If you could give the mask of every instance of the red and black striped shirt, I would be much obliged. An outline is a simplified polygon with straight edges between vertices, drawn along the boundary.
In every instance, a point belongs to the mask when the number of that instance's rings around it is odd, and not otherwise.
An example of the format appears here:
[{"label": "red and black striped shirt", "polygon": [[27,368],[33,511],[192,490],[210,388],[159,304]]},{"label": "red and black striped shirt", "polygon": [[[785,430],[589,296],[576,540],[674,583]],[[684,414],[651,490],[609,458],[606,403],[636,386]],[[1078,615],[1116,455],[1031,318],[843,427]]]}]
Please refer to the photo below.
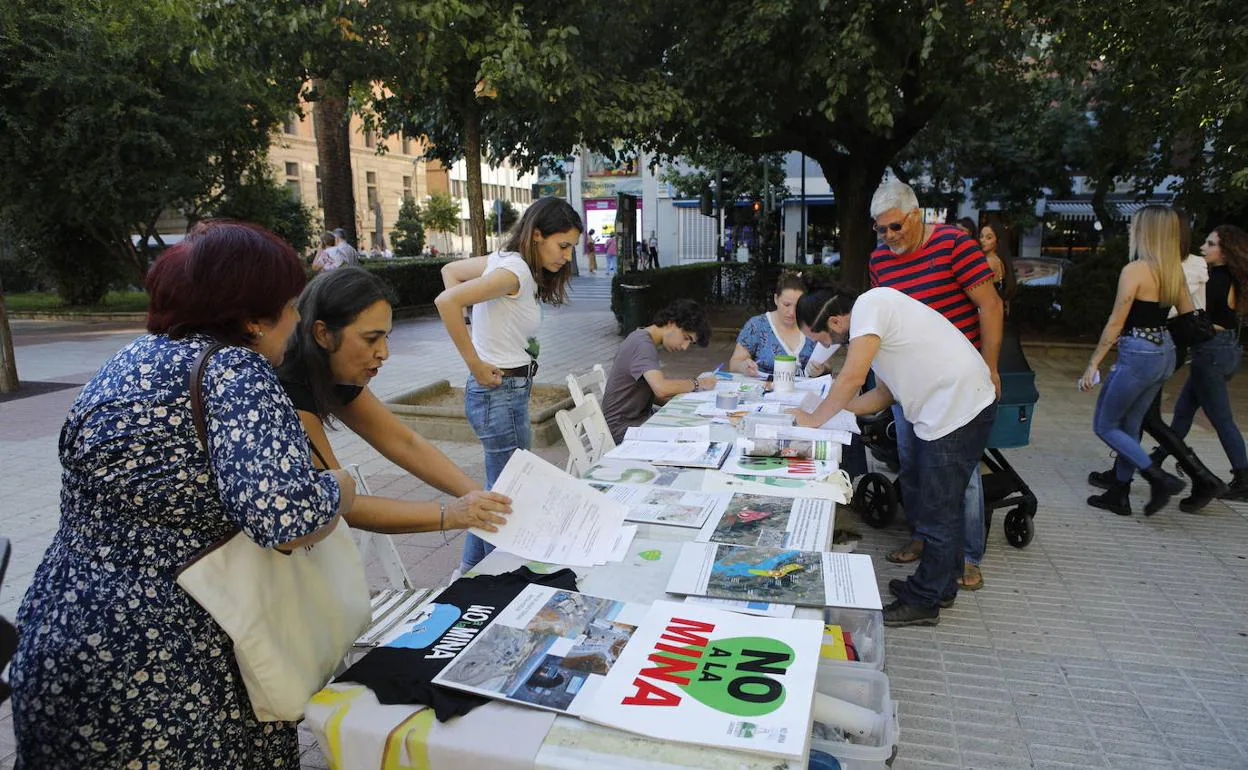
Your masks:
[{"label": "red and black striped shirt", "polygon": [[976,241],[957,228],[947,225],[936,225],[929,240],[914,252],[898,255],[882,244],[872,253],[869,265],[870,280],[873,287],[891,287],[921,301],[941,313],[961,331],[976,348],[980,348],[980,329],[978,308],[967,294],[972,288],[993,278],[992,270]]}]

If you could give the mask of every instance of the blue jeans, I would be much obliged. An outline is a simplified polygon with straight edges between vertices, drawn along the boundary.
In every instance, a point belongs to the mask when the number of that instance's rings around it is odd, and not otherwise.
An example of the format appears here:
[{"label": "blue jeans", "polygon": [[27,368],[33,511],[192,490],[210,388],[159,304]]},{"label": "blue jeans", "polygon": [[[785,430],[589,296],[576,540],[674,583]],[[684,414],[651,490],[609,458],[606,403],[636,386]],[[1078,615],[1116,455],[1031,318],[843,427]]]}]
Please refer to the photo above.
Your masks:
[{"label": "blue jeans", "polygon": [[1234,331],[1220,331],[1211,339],[1192,348],[1190,374],[1181,391],[1175,406],[1171,428],[1181,437],[1186,437],[1197,409],[1202,408],[1213,425],[1233,470],[1248,469],[1248,453],[1245,449],[1245,441],[1235,422],[1229,398],[1228,382],[1240,366],[1242,351]]},{"label": "blue jeans", "polygon": [[[504,377],[500,386],[493,388],[483,387],[469,374],[465,389],[465,412],[469,423],[484,448],[486,488],[491,490],[515,449],[529,449],[531,445],[531,429],[529,419],[529,400],[533,380],[525,377]],[[466,533],[461,559],[461,571],[466,573],[490,552],[494,547],[472,533]]]},{"label": "blue jeans", "polygon": [[607,264],[609,273],[613,273],[616,271],[616,267],[617,259],[616,255],[608,253],[606,256]]},{"label": "blue jeans", "polygon": [[[982,479],[977,465],[970,477],[963,496],[964,538],[964,559],[978,566],[982,561],[986,547],[985,506],[982,485]],[[894,404],[892,408],[897,439],[899,459],[903,473],[907,465],[913,464],[913,455],[915,444],[918,440],[913,431],[913,425],[905,418],[900,405]],[[918,507],[906,505],[912,494],[920,494],[906,490],[903,478],[902,487],[903,508],[916,539],[926,541],[926,525],[918,518]]]},{"label": "blue jeans", "polygon": [[1116,452],[1115,472],[1119,482],[1129,482],[1136,469],[1146,469],[1152,462],[1140,442],[1144,418],[1155,397],[1174,370],[1175,350],[1170,336],[1165,333],[1163,344],[1158,345],[1141,338],[1123,335],[1118,342],[1118,360],[1106,377],[1097,401],[1093,422],[1094,433]]},{"label": "blue jeans", "polygon": [[916,508],[916,520],[924,524],[924,547],[917,571],[906,580],[898,596],[904,604],[936,608],[941,599],[956,595],[958,588],[957,580],[963,573],[965,526],[963,508],[970,476],[978,473],[978,464],[987,444],[997,409],[995,402],[984,409],[966,425],[939,439],[928,441],[915,437],[912,463],[902,466],[903,495],[909,508]]}]

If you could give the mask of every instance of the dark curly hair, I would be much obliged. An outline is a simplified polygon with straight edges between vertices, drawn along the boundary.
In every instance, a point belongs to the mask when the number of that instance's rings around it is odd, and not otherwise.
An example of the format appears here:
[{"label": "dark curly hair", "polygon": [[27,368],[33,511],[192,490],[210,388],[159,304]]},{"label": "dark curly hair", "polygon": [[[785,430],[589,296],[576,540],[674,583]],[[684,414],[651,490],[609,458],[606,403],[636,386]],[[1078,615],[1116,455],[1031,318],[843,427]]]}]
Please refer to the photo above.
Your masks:
[{"label": "dark curly hair", "polygon": [[673,302],[655,314],[652,320],[652,325],[662,327],[673,322],[684,332],[696,335],[696,345],[704,348],[708,346],[711,334],[710,325],[697,302],[687,299],[681,299]]},{"label": "dark curly hair", "polygon": [[808,327],[812,332],[820,333],[827,330],[827,324],[830,317],[843,315],[850,312],[859,294],[857,290],[832,284],[826,284],[812,289],[799,298],[796,307],[796,318],[799,325]]}]

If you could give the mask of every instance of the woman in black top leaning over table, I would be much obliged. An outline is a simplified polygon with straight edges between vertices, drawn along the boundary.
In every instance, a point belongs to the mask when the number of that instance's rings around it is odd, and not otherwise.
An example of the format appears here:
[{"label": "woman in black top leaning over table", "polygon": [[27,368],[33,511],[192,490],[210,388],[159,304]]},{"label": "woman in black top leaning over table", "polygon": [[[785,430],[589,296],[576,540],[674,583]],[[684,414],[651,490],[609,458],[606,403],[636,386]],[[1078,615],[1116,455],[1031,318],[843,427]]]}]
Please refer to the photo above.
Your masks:
[{"label": "woman in black top leaning over table", "polygon": [[345,267],[316,276],[303,291],[297,305],[301,318],[278,373],[321,464],[334,469],[339,467],[324,427],[337,418],[392,462],[436,489],[458,498],[445,504],[434,501],[417,502],[360,494],[344,516],[352,527],[383,533],[403,533],[479,527],[493,532],[505,522],[504,515],[510,512],[510,499],[485,490],[433,445],[399,420],[367,387],[389,356],[388,339],[392,326],[391,291],[376,277],[362,268]]},{"label": "woman in black top leaning over table", "polygon": [[[1240,366],[1242,355],[1239,338],[1240,319],[1244,303],[1238,302],[1248,285],[1248,233],[1234,225],[1221,225],[1210,232],[1201,249],[1209,268],[1206,289],[1207,311],[1217,332],[1213,338],[1192,347],[1191,370],[1175,405],[1171,428],[1181,439],[1188,433],[1197,409],[1203,409],[1214,427],[1232,468],[1233,482],[1220,498],[1240,501],[1248,500],[1248,455],[1243,437],[1235,421],[1229,398],[1228,382]],[[1153,459],[1165,458],[1164,450],[1159,449]]]},{"label": "woman in black top leaning over table", "polygon": [[1163,206],[1144,206],[1133,216],[1130,233],[1130,261],[1121,271],[1114,305],[1088,366],[1078,385],[1084,392],[1094,387],[1101,363],[1116,341],[1118,349],[1117,361],[1108,374],[1097,401],[1093,425],[1096,435],[1118,453],[1115,464],[1116,484],[1101,495],[1090,496],[1087,504],[1122,515],[1130,515],[1129,486],[1137,468],[1150,485],[1150,499],[1143,511],[1149,516],[1164,506],[1172,495],[1182,490],[1184,483],[1152,461],[1140,444],[1143,419],[1153,399],[1175,368],[1175,347],[1165,323],[1169,307],[1176,306],[1181,314],[1194,310],[1181,269],[1179,218],[1174,210]]}]

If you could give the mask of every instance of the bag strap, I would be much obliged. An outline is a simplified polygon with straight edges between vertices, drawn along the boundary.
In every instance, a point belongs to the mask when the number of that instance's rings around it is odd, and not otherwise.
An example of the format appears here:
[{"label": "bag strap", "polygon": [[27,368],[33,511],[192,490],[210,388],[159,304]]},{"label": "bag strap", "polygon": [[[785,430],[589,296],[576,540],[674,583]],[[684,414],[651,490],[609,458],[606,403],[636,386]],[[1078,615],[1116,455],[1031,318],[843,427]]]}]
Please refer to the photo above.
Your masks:
[{"label": "bag strap", "polygon": [[197,356],[192,366],[189,377],[189,386],[190,402],[194,426],[199,440],[204,449],[208,451],[208,442],[202,392],[204,372],[208,359],[216,352],[225,346],[219,343],[212,343],[204,348]]}]

